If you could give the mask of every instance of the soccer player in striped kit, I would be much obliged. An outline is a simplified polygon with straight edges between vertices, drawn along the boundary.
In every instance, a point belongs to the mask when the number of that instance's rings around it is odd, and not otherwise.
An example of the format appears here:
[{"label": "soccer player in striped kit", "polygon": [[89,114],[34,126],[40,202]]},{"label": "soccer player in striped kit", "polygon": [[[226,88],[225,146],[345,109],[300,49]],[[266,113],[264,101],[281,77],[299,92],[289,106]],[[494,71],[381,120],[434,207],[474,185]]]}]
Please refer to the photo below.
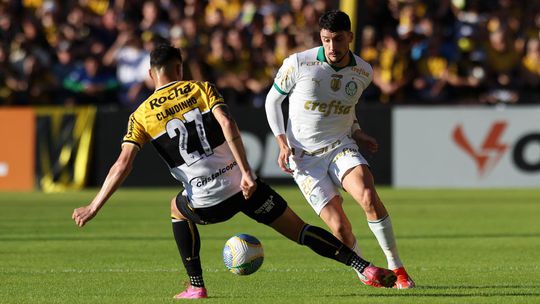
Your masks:
[{"label": "soccer player in striped kit", "polygon": [[[362,255],[349,220],[343,209],[339,188],[346,190],[359,204],[365,212],[369,226],[386,256],[389,268],[397,274],[396,288],[405,289],[414,287],[415,283],[407,273],[399,256],[390,217],[375,188],[374,181],[367,162],[360,152],[359,145],[371,152],[376,152],[378,148],[376,140],[362,131],[356,118],[355,107],[362,93],[372,81],[373,67],[349,50],[349,45],[353,40],[350,19],[346,13],[339,11],[329,11],[322,15],[319,22],[322,45],[305,51],[293,54],[285,59],[275,78],[274,83],[267,96],[265,106],[269,124],[277,140],[280,151],[278,158],[278,164],[283,171],[291,174],[308,202],[328,226],[335,236],[360,255]],[[281,105],[287,95],[289,99],[289,117],[286,131]],[[378,283],[360,278],[364,283],[376,287],[382,287]]]}]

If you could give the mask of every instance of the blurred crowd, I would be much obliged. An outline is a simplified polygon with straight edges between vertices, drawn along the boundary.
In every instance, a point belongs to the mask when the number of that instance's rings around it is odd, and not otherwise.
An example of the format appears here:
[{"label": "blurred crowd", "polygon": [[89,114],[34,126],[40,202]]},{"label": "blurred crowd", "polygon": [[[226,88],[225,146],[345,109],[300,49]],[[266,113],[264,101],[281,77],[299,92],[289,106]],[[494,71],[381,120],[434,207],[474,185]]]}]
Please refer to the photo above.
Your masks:
[{"label": "blurred crowd", "polygon": [[374,84],[366,94],[365,99],[386,103],[419,103],[428,104],[451,103],[540,103],[540,1],[516,0],[451,0],[391,1],[365,0],[362,36],[360,55],[374,66]]},{"label": "blurred crowd", "polygon": [[[149,53],[157,43],[169,42],[183,50],[185,78],[214,82],[230,103],[261,107],[274,75],[284,59],[289,54],[319,45],[318,18],[326,10],[338,8],[339,1],[319,0],[82,0],[75,1],[56,0],[0,0],[0,105],[68,105],[91,104],[134,108],[154,90],[148,75]],[[540,1],[482,0],[358,0],[360,29],[356,34],[357,53],[374,66],[374,81],[362,98],[372,103],[540,103]]]}]

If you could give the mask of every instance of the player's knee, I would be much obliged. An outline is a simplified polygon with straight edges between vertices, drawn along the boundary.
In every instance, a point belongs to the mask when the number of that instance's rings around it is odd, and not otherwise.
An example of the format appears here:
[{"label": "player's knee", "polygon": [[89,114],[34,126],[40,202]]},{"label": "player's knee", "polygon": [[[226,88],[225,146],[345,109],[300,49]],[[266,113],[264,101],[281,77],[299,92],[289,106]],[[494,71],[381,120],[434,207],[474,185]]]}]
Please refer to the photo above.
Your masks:
[{"label": "player's knee", "polygon": [[178,220],[182,220],[186,219],[181,213],[178,209],[176,202],[176,197],[171,200],[171,217]]},{"label": "player's knee", "polygon": [[337,195],[335,196],[331,199],[330,200],[328,203],[330,205],[337,204],[341,205],[343,202],[343,198],[341,196]]},{"label": "player's knee", "polygon": [[172,213],[176,211],[177,212],[178,210],[176,204],[176,198],[173,198],[170,203],[171,210],[171,214]]}]

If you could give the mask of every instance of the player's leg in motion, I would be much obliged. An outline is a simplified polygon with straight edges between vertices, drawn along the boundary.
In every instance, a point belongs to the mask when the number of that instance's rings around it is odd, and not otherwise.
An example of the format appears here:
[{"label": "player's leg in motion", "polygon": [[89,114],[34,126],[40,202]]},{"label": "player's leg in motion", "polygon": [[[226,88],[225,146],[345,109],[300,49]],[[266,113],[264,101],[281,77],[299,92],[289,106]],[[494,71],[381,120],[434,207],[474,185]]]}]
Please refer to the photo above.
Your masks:
[{"label": "player's leg in motion", "polygon": [[176,199],[175,197],[171,203],[172,225],[173,233],[181,258],[190,280],[190,286],[184,291],[173,298],[184,299],[207,298],[207,292],[204,283],[202,272],[201,261],[199,256],[200,250],[200,236],[197,227],[195,223],[186,219],[176,208]]},{"label": "player's leg in motion", "polygon": [[283,214],[270,224],[270,226],[288,238],[302,245],[307,246],[320,255],[337,261],[352,267],[360,274],[363,279],[372,281],[386,287],[391,287],[395,284],[396,276],[392,271],[374,266],[369,262],[361,258],[348,247],[329,232],[319,227],[308,225],[295,214],[288,206]]},{"label": "player's leg in motion", "polygon": [[343,209],[342,203],[343,201],[342,196],[336,195],[324,206],[319,215],[323,221],[327,224],[334,236],[335,236],[356,253],[362,258],[362,255],[355,236],[352,231],[352,226],[350,222]]},{"label": "player's leg in motion", "polygon": [[[343,201],[342,196],[336,195],[324,206],[319,215],[323,221],[327,224],[334,236],[335,236],[341,241],[355,252],[358,256],[363,257],[362,253],[355,236],[353,233],[351,224],[343,209],[342,203]],[[362,283],[375,287],[382,287],[380,284],[364,279],[361,273],[357,271],[358,276],[361,278]]]},{"label": "player's leg in motion", "polygon": [[344,177],[342,181],[343,188],[361,205],[366,215],[369,226],[375,236],[387,259],[388,267],[396,273],[398,277],[395,288],[403,289],[415,287],[414,281],[408,275],[399,256],[396,242],[390,217],[384,205],[380,199],[375,189],[373,177],[369,169],[366,165],[359,165],[350,170]]}]

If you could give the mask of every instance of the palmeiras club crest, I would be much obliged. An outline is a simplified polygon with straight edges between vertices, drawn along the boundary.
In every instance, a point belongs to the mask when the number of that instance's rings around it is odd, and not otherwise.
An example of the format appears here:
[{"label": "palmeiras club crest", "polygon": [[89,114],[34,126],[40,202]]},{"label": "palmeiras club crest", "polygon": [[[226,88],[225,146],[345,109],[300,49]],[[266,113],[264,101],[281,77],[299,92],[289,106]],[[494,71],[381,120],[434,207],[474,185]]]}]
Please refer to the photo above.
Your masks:
[{"label": "palmeiras club crest", "polygon": [[356,93],[358,88],[357,84],[353,81],[350,81],[346,84],[345,91],[349,96],[354,96]]}]

